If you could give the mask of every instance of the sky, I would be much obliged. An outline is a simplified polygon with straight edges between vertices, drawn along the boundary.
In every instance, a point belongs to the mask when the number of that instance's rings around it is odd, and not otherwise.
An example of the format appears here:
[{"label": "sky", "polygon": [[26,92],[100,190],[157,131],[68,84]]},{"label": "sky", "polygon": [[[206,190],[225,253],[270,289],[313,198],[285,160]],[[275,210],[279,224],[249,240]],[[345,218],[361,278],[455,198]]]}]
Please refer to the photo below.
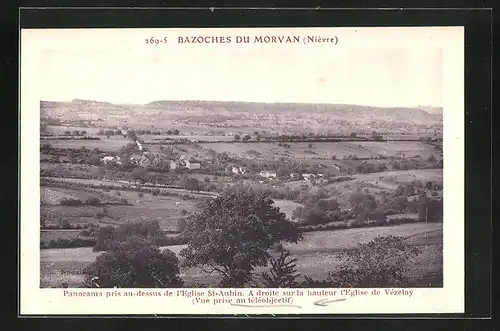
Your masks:
[{"label": "sky", "polygon": [[41,54],[40,87],[42,100],[65,101],[77,98],[120,103],[142,104],[157,100],[207,100],[263,102],[330,103],[389,107],[442,106],[442,53],[439,47],[351,47],[347,48],[323,47],[300,47],[296,45],[240,46],[205,45],[196,47],[192,46],[158,49],[104,49],[44,50]]}]

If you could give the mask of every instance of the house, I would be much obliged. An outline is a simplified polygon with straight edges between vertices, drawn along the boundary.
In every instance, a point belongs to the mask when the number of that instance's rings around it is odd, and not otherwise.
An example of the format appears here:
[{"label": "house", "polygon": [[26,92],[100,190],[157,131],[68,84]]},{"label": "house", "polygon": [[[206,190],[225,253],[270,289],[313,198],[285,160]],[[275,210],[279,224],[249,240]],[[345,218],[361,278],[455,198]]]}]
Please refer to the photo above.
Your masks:
[{"label": "house", "polygon": [[313,174],[302,174],[302,178],[303,176],[304,180],[309,181],[310,181],[310,180],[315,178],[315,175]]},{"label": "house", "polygon": [[139,165],[143,167],[147,167],[151,165],[152,164],[151,160],[148,156],[143,154],[139,161]]},{"label": "house", "polygon": [[277,177],[276,172],[272,171],[261,171],[259,175],[262,177],[270,179],[268,178],[275,178]]},{"label": "house", "polygon": [[138,165],[141,159],[142,159],[142,155],[140,154],[135,154],[131,156],[130,157],[130,163],[137,165]]},{"label": "house", "polygon": [[177,168],[177,162],[173,160],[169,160],[169,168],[173,170]]},{"label": "house", "polygon": [[201,167],[201,163],[200,161],[191,159],[192,160],[185,160],[185,162],[186,168],[191,169],[200,169]]},{"label": "house", "polygon": [[245,174],[246,172],[246,170],[241,167],[239,167],[233,166],[231,170],[233,174]]},{"label": "house", "polygon": [[109,164],[121,164],[121,160],[119,156],[113,157],[115,156],[104,156],[101,158],[101,162],[106,165]]},{"label": "house", "polygon": [[112,156],[103,156],[105,157],[101,158],[101,162],[104,164],[108,164],[115,161],[113,160],[116,159]]},{"label": "house", "polygon": [[300,179],[301,175],[300,177],[300,174],[296,173],[291,173],[290,176],[290,178],[295,179]]}]

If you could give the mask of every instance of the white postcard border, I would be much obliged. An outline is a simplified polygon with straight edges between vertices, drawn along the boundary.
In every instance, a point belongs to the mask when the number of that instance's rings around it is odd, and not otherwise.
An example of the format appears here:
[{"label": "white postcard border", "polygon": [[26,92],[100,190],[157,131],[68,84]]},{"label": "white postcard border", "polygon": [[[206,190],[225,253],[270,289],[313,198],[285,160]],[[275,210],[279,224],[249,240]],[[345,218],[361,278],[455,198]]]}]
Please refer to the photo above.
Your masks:
[{"label": "white postcard border", "polygon": [[[444,167],[444,225],[444,287],[440,289],[414,289],[412,297],[404,296],[345,296],[330,298],[294,296],[292,306],[258,307],[244,307],[225,304],[217,305],[193,305],[190,299],[185,297],[67,297],[63,296],[64,289],[41,289],[39,283],[40,275],[39,222],[40,213],[39,140],[40,52],[49,49],[71,49],[128,48],[133,41],[148,36],[150,32],[174,35],[181,29],[133,29],[21,30],[21,147],[21,199],[20,226],[21,234],[20,257],[20,313],[45,315],[62,314],[76,315],[85,314],[223,314],[342,314],[365,313],[377,314],[396,313],[464,313],[464,254],[464,32],[464,27],[373,28],[355,28],[279,29],[281,34],[309,31],[319,34],[336,34],[342,39],[367,32],[363,39],[364,47],[392,45],[418,47],[419,43],[431,43],[443,49]],[[345,300],[323,306],[313,304],[320,299],[339,299]],[[235,29],[210,29],[213,34],[236,33]],[[250,33],[275,32],[276,29],[252,28]],[[91,291],[111,292],[115,289],[87,289]],[[116,291],[134,291],[131,289],[117,289]],[[233,289],[237,291],[248,291],[248,289]],[[198,289],[205,292],[210,289]]]}]

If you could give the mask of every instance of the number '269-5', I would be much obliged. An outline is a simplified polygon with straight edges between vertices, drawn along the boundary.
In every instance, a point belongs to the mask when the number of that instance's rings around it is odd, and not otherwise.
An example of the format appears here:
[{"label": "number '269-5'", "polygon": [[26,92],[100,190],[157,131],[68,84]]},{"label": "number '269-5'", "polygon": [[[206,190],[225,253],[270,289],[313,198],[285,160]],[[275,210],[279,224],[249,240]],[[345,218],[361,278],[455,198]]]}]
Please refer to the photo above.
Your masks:
[{"label": "number '269-5'", "polygon": [[153,37],[152,37],[148,39],[145,39],[145,43],[148,44],[152,44],[156,46],[157,45],[161,43],[167,43],[167,37],[162,38],[164,39],[160,39]]}]

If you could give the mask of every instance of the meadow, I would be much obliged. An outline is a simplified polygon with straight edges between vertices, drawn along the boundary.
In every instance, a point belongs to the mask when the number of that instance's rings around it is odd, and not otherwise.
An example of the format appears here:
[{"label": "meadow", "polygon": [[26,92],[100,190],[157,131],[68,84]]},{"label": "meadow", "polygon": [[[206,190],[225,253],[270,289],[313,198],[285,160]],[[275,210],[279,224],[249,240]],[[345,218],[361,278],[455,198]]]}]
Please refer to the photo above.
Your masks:
[{"label": "meadow", "polygon": [[[442,223],[416,223],[384,227],[364,228],[306,233],[303,240],[297,244],[287,244],[286,248],[290,250],[293,257],[298,259],[297,267],[298,271],[302,276],[307,275],[316,279],[325,279],[329,271],[336,269],[336,254],[344,248],[348,249],[352,248],[358,243],[368,242],[379,235],[388,235],[403,236],[408,238],[409,243],[418,246],[422,253],[418,258],[417,262],[408,273],[413,286],[442,286]],[[45,249],[40,251],[41,271],[41,287],[60,287],[62,282],[67,282],[70,287],[82,287],[83,277],[81,271],[84,267],[93,262],[100,253],[92,251],[92,248],[72,248],[70,249]],[[202,283],[206,284],[215,281],[214,277],[207,276],[197,268],[181,269],[181,275],[185,280],[187,284]],[[162,247],[162,249],[169,249],[178,255],[183,245]]]},{"label": "meadow", "polygon": [[315,142],[311,143],[301,142],[296,142],[286,143],[286,146],[281,146],[277,143],[261,142],[263,143],[200,143],[199,145],[206,149],[212,149],[219,153],[227,152],[242,157],[252,158],[252,150],[257,151],[262,159],[273,159],[277,156],[287,156],[298,160],[303,159],[332,159],[333,154],[338,159],[354,155],[360,158],[367,158],[376,157],[382,155],[386,157],[398,156],[413,157],[418,155],[425,158],[432,155],[436,157],[440,156],[440,151],[432,146],[418,141],[413,142],[403,141],[377,142]]},{"label": "meadow", "polygon": [[169,230],[176,230],[178,220],[184,217],[183,210],[190,211],[194,209],[197,201],[191,200],[185,200],[181,198],[172,196],[155,196],[149,193],[129,191],[124,190],[107,192],[98,189],[90,190],[96,192],[91,196],[103,198],[103,196],[107,196],[111,199],[126,199],[131,205],[111,205],[93,206],[89,205],[77,206],[66,206],[54,203],[60,202],[60,200],[54,200],[54,196],[51,192],[59,193],[62,191],[66,195],[60,195],[59,198],[67,197],[80,198],[90,193],[78,190],[47,187],[42,187],[41,201],[51,201],[53,204],[45,204],[41,206],[41,212],[42,218],[49,220],[48,223],[56,224],[61,219],[67,220],[71,225],[91,223],[110,224],[116,225],[125,222],[141,220],[158,220],[162,229]]}]

